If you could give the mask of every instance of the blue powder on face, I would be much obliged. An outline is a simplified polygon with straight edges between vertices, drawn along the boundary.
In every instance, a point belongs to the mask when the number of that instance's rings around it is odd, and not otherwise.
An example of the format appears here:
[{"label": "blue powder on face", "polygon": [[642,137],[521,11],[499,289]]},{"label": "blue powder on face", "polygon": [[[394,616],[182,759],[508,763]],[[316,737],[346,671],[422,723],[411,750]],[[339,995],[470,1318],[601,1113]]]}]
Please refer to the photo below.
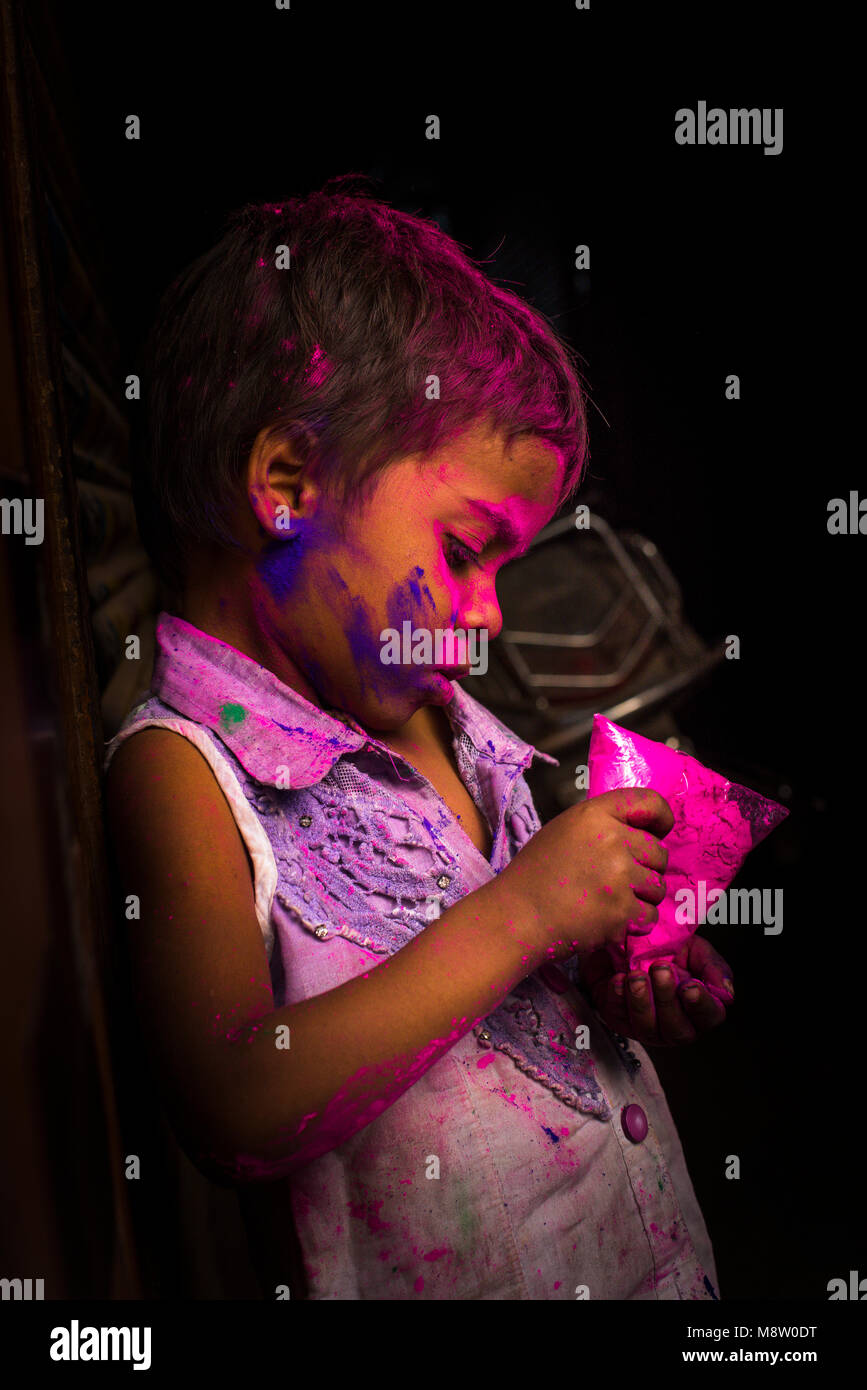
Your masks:
[{"label": "blue powder on face", "polygon": [[409,620],[416,628],[430,628],[436,617],[436,608],[428,586],[419,582],[424,576],[424,570],[416,566],[407,579],[395,585],[387,601],[388,625],[400,632],[404,621]]},{"label": "blue powder on face", "polygon": [[273,539],[256,561],[257,572],[270,591],[276,603],[284,602],[297,583],[300,570],[312,540],[313,523],[299,518],[292,518],[291,537],[284,540]]},{"label": "blue powder on face", "polygon": [[330,704],[335,695],[326,672],[309,654],[303,646],[299,644],[298,658],[299,664],[319,697]]},{"label": "blue powder on face", "polygon": [[[272,541],[256,562],[257,572],[270,591],[275,602],[279,604],[289,598],[298,583],[304,561],[312,547],[321,547],[327,538],[321,524],[293,517],[291,539]],[[351,598],[352,613],[346,627],[347,635],[363,688],[368,684],[363,672],[373,666],[381,669],[379,632],[374,630],[373,618],[363,598]],[[310,656],[299,642],[299,654],[301,665],[321,697],[331,700],[336,694],[326,672]],[[350,588],[334,565],[328,565],[327,577],[344,602]]]},{"label": "blue powder on face", "polygon": [[[256,562],[257,571],[270,590],[275,601],[279,603],[287,598],[298,582],[300,573],[307,559],[315,552],[323,555],[335,544],[335,535],[326,518],[314,516],[307,518],[293,517],[285,538],[272,538]],[[329,567],[329,576],[336,586],[346,591],[348,587],[336,569]]]},{"label": "blue powder on face", "polygon": [[560,1137],[554,1131],[547,1127],[543,1125],[542,1128],[545,1133],[548,1134],[554,1143],[560,1143]]},{"label": "blue powder on face", "polygon": [[[383,646],[380,623],[363,597],[351,596],[348,584],[332,564],[326,568],[328,579],[344,605],[349,597],[351,609],[344,626],[363,694],[368,689],[379,695],[394,681],[396,671],[381,662]],[[317,521],[293,518],[291,539],[272,541],[256,562],[257,571],[276,603],[286,602],[298,584],[304,561],[311,547],[327,545],[328,538]],[[406,578],[393,587],[386,604],[387,620],[381,627],[393,627],[402,637],[402,623],[408,619],[415,628],[433,630],[436,623],[436,607],[421,566],[415,566]],[[330,701],[334,697],[331,682],[320,666],[301,650],[299,654],[302,666],[318,693]]]},{"label": "blue powder on face", "polygon": [[415,600],[417,605],[421,607],[423,593],[427,603],[431,608],[435,607],[431,593],[427,585],[421,585],[419,581],[424,577],[424,570],[420,567],[416,566],[414,571],[406,582],[412,596]]},{"label": "blue powder on face", "polygon": [[375,629],[373,616],[366,602],[361,597],[352,599],[352,614],[345,629],[363,691],[370,683],[375,692],[381,683],[373,677],[372,672],[382,672],[383,683],[387,672],[381,660],[382,644],[378,630]]}]

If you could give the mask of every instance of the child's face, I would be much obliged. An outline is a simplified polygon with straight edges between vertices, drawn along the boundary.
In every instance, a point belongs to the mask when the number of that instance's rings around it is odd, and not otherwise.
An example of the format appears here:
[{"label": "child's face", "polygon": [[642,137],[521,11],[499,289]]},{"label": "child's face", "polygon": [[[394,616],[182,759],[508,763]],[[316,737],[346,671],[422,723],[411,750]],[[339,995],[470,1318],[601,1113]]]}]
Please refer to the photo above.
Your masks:
[{"label": "child's face", "polygon": [[[316,490],[299,494],[288,531],[270,531],[279,540],[257,563],[252,589],[258,617],[289,660],[303,672],[325,703],[351,714],[363,727],[384,731],[399,729],[423,704],[446,704],[453,694],[450,684],[435,672],[436,652],[428,665],[383,662],[386,628],[402,634],[407,620],[415,631],[477,630],[492,641],[501,631],[502,619],[495,591],[495,575],[504,562],[524,550],[556,511],[564,469],[561,453],[536,438],[519,439],[506,451],[503,439],[483,425],[474,427],[423,461],[412,456],[386,468],[372,497],[353,513],[343,540],[336,526],[337,504]],[[513,534],[507,538],[495,534],[496,516]],[[472,501],[493,509],[493,519],[472,507]],[[479,640],[464,663],[471,664]]]}]

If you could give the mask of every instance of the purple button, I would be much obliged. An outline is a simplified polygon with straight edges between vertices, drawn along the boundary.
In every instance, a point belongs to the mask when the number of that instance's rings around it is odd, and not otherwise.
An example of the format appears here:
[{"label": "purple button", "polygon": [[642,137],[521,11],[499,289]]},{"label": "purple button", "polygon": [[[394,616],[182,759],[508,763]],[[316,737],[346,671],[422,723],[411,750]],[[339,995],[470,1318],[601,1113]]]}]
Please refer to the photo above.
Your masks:
[{"label": "purple button", "polygon": [[648,1122],[644,1111],[640,1105],[631,1104],[624,1107],[622,1113],[622,1126],[625,1134],[633,1143],[639,1143],[646,1137],[648,1130]]}]

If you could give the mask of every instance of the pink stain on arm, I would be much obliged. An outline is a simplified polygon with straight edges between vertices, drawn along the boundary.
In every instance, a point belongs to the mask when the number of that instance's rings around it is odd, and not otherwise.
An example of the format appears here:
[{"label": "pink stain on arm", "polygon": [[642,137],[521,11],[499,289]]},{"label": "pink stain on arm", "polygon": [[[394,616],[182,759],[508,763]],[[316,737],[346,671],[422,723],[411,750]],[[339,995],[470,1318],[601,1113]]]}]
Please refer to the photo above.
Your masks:
[{"label": "pink stain on arm", "polygon": [[285,1126],[270,1145],[276,1151],[273,1158],[262,1153],[236,1153],[229,1159],[212,1154],[200,1155],[235,1181],[261,1181],[286,1176],[335,1148],[377,1118],[423,1075],[454,1042],[458,1041],[477,1020],[462,1018],[453,1032],[440,1039],[434,1039],[411,1057],[399,1057],[377,1067],[361,1066],[330,1100],[321,1115],[312,1112],[303,1117],[293,1137],[297,1138],[311,1120],[319,1118],[314,1132],[303,1147],[287,1142]]}]

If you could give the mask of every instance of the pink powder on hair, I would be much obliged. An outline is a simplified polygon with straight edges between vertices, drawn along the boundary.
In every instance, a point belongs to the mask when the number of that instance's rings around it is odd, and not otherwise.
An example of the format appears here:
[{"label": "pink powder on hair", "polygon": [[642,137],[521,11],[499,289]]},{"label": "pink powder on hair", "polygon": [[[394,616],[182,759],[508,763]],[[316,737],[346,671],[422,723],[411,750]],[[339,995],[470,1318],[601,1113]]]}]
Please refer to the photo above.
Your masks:
[{"label": "pink powder on hair", "polygon": [[330,371],[330,364],[322,348],[316,343],[305,371],[305,382],[317,387],[323,384]]}]

